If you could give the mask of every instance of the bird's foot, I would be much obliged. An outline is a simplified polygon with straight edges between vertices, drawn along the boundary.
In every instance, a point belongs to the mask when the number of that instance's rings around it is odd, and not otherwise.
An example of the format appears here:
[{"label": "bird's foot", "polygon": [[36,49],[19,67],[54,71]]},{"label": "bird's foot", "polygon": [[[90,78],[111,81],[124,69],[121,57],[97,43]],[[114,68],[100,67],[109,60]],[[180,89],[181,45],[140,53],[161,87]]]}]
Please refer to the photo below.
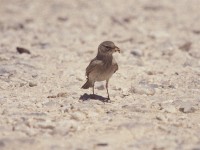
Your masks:
[{"label": "bird's foot", "polygon": [[111,103],[110,97],[109,97],[105,99],[104,102]]}]

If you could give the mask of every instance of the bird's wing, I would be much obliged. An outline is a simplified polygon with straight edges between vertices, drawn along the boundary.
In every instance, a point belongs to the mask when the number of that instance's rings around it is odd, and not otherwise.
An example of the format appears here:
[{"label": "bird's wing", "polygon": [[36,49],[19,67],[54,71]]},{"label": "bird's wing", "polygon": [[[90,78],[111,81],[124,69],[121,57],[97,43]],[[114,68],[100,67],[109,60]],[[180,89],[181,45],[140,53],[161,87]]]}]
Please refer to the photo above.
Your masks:
[{"label": "bird's wing", "polygon": [[101,60],[97,60],[95,57],[90,63],[86,69],[86,76],[88,77],[91,72],[96,68],[98,68],[98,67],[103,65],[103,62]]}]

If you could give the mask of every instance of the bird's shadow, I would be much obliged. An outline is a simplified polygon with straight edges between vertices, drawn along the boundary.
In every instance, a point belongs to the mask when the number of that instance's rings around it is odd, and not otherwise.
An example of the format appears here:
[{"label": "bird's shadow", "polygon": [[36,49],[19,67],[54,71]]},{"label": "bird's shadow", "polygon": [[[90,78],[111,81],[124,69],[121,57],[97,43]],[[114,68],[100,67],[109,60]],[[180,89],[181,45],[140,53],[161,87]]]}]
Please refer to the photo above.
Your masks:
[{"label": "bird's shadow", "polygon": [[84,93],[86,94],[81,95],[79,99],[83,101],[92,100],[98,100],[102,102],[109,102],[109,99],[101,96],[99,95],[94,94],[90,94]]}]

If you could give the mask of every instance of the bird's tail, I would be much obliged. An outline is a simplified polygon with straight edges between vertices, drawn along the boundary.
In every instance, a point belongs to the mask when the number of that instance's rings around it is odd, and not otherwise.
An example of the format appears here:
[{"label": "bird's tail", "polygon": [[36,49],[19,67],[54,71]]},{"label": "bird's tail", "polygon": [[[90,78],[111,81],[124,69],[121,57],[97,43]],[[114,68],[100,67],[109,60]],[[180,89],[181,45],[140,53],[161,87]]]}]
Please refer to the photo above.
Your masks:
[{"label": "bird's tail", "polygon": [[88,80],[87,81],[81,88],[85,89],[89,89],[87,88],[92,87],[92,83]]}]

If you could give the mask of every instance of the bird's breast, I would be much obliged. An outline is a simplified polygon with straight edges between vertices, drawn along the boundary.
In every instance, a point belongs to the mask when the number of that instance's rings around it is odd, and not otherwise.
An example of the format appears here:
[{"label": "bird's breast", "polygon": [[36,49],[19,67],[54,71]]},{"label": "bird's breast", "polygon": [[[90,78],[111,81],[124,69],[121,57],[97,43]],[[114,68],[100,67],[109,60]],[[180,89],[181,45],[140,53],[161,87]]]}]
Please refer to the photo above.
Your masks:
[{"label": "bird's breast", "polygon": [[91,79],[95,81],[103,81],[108,79],[112,76],[115,71],[115,69],[113,65],[104,65],[100,68],[99,68],[91,73],[90,76]]}]

